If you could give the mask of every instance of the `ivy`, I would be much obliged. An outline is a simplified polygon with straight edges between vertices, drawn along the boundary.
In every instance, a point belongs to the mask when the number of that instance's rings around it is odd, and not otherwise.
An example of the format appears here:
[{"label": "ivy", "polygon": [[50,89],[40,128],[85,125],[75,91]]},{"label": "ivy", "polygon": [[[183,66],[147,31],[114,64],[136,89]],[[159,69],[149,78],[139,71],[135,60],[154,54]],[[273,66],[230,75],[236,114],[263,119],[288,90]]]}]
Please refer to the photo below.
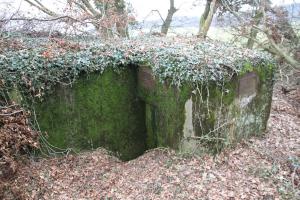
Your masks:
[{"label": "ivy", "polygon": [[0,79],[6,88],[18,87],[22,87],[22,91],[35,96],[43,96],[46,91],[51,89],[56,84],[72,84],[81,73],[103,72],[107,68],[111,67],[117,71],[123,67],[130,64],[147,64],[152,68],[154,75],[162,81],[167,79],[171,80],[171,84],[178,86],[187,81],[195,82],[202,81],[210,81],[221,82],[227,79],[230,79],[232,75],[247,71],[249,67],[256,66],[264,64],[269,66],[273,65],[274,61],[270,55],[262,52],[238,48],[228,44],[210,41],[204,41],[193,38],[137,38],[129,40],[123,40],[109,41],[105,43],[101,43],[95,40],[86,42],[78,41],[47,40],[43,39],[36,40],[39,44],[32,44],[32,39],[24,38],[22,46],[29,47],[15,50],[10,50],[0,54]]}]

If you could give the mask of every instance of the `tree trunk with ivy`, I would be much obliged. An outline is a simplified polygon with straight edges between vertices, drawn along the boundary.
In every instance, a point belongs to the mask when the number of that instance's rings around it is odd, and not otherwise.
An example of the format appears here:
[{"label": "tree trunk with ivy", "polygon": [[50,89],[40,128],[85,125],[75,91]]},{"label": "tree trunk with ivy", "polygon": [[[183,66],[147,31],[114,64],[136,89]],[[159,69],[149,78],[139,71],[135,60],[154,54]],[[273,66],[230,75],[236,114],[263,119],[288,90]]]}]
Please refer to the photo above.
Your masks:
[{"label": "tree trunk with ivy", "polygon": [[200,19],[199,27],[198,36],[201,37],[205,38],[207,35],[209,29],[211,25],[212,20],[214,15],[217,10],[218,6],[218,4],[217,0],[207,0],[206,3],[205,9],[203,14],[202,15]]}]

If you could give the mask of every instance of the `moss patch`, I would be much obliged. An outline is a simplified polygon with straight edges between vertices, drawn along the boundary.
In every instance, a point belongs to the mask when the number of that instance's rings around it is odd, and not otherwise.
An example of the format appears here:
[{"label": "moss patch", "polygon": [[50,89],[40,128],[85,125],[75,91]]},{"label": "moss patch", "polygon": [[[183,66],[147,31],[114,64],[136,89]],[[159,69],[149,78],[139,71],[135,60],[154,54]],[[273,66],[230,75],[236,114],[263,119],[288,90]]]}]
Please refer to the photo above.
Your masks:
[{"label": "moss patch", "polygon": [[146,116],[147,138],[148,149],[149,148],[160,146],[167,146],[176,149],[178,149],[181,140],[183,136],[183,127],[185,119],[185,102],[191,97],[192,87],[188,85],[185,85],[180,87],[172,86],[166,83],[162,83],[157,80],[156,79],[154,88],[150,89],[142,86],[144,85],[139,83],[138,89],[140,98],[144,99],[146,106]]},{"label": "moss patch", "polygon": [[[194,127],[197,136],[203,138],[199,141],[202,146],[206,147],[209,152],[218,153],[225,146],[234,144],[244,138],[255,135],[261,135],[265,130],[270,110],[273,86],[274,67],[270,65],[250,66],[249,64],[245,66],[245,71],[241,73],[230,81],[223,84],[223,86],[216,85],[216,83],[209,83],[198,84],[197,89],[197,94],[193,96]],[[255,95],[246,106],[242,106],[241,100],[242,101],[238,91],[240,79],[250,72],[256,74],[258,78],[258,83]]]},{"label": "moss patch", "polygon": [[[89,74],[83,73],[72,86],[56,86],[53,93],[48,93],[44,102],[33,103],[41,130],[49,132],[49,142],[61,148],[71,147],[78,150],[95,148],[102,146],[118,153],[122,160],[129,160],[142,154],[145,150],[161,146],[170,147],[174,149],[184,148],[183,141],[186,145],[192,138],[191,144],[202,151],[217,153],[221,151],[225,146],[234,144],[241,139],[254,135],[260,135],[265,130],[270,110],[273,82],[273,67],[269,64],[254,66],[247,64],[244,71],[232,76],[231,80],[221,82],[209,80],[196,82],[186,81],[180,82],[180,86],[172,84],[172,79],[161,80],[160,77],[154,77],[153,68],[146,66],[117,66],[117,68],[108,68],[101,74],[97,72]],[[191,114],[187,118],[185,105],[188,99],[191,103],[189,110]],[[184,128],[184,125],[187,119],[191,122],[189,135]],[[254,83],[254,88],[248,87],[247,78]]]},{"label": "moss patch", "polygon": [[136,69],[130,66],[117,73],[112,70],[107,70],[102,74],[85,74],[71,87],[56,86],[56,92],[48,96],[43,103],[35,103],[35,109],[37,114],[37,118],[42,131],[47,131],[49,135],[49,142],[60,148],[72,147],[78,150],[96,148],[100,146],[105,147],[119,154],[122,159],[126,160],[134,158],[143,153],[146,148],[146,139],[145,117],[144,102],[135,97],[137,96]]}]

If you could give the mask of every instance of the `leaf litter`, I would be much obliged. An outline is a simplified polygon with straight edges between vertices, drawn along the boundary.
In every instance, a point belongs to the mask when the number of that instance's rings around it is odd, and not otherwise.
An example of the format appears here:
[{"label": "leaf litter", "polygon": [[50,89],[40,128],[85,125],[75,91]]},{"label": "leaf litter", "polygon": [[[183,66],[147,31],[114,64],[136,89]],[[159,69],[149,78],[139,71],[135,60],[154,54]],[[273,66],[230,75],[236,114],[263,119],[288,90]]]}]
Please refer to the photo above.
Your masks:
[{"label": "leaf litter", "polygon": [[150,150],[143,155],[134,160],[123,162],[104,149],[98,149],[91,152],[86,152],[75,155],[70,155],[63,157],[33,160],[23,165],[16,177],[10,184],[10,191],[3,199],[130,199],[227,199],[231,200],[238,199],[261,199],[265,200],[286,199],[300,199],[300,130],[299,109],[300,102],[291,103],[289,98],[276,89],[273,96],[272,108],[267,130],[265,136],[244,141],[232,148],[224,151],[216,157],[205,155],[201,156],[181,154],[172,150],[161,148]]}]

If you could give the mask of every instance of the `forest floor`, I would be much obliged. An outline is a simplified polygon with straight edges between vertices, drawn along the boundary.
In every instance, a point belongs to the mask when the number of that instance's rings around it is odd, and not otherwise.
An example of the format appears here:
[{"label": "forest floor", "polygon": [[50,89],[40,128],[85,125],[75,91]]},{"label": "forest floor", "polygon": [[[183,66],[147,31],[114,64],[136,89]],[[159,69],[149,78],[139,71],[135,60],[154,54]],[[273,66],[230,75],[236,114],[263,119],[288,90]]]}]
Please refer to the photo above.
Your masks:
[{"label": "forest floor", "polygon": [[232,149],[228,149],[215,158],[209,155],[199,156],[183,155],[168,149],[154,149],[135,159],[124,163],[103,149],[58,158],[44,159],[37,161],[32,160],[25,164],[19,169],[15,179],[11,181],[9,189],[3,197],[10,199],[55,199],[232,199],[261,199],[265,200],[280,199],[300,199],[300,113],[299,90],[284,96],[277,88],[274,93],[271,113],[266,134],[262,137],[244,141]]}]

